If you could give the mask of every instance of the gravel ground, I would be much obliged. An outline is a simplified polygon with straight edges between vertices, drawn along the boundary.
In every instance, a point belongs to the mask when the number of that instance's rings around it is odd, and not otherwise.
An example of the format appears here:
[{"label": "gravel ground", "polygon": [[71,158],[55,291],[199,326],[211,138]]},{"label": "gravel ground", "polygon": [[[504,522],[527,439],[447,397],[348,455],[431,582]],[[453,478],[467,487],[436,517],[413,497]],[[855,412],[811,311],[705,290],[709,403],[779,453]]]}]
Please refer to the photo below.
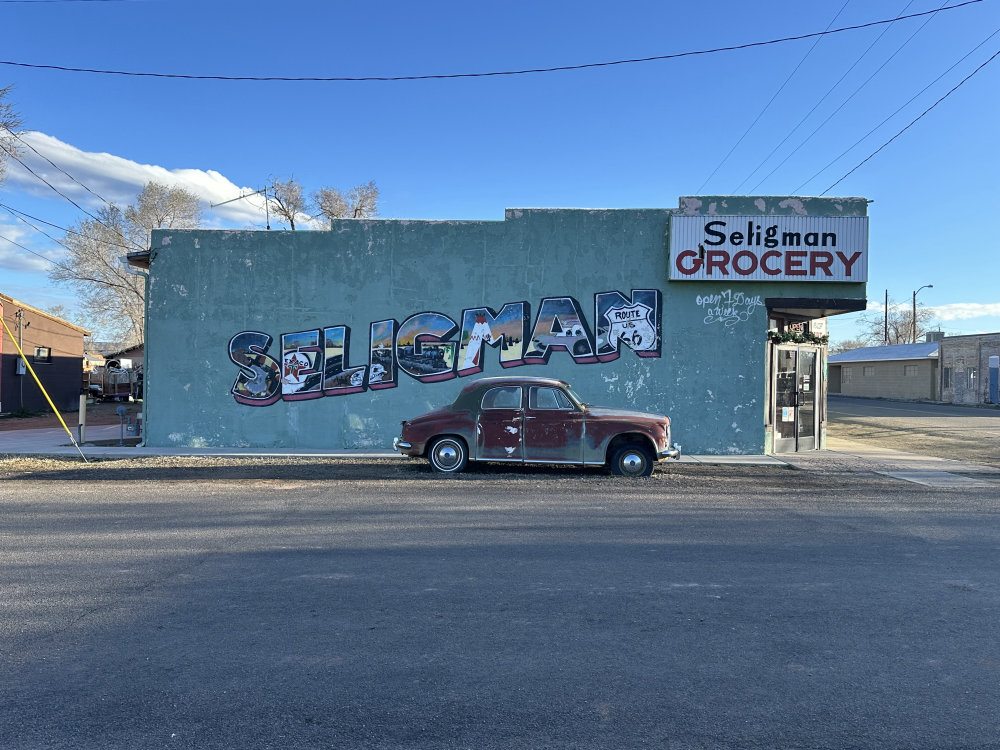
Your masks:
[{"label": "gravel ground", "polygon": [[473,465],[464,473],[454,476],[443,476],[432,471],[425,460],[402,458],[366,459],[347,458],[247,457],[190,457],[96,458],[87,463],[73,457],[29,458],[0,456],[0,479],[42,479],[108,481],[119,481],[126,477],[131,479],[176,481],[293,480],[325,481],[400,480],[453,483],[475,482],[478,487],[484,481],[507,483],[538,481],[621,484],[626,483],[665,483],[703,479],[720,474],[754,477],[761,477],[787,474],[791,467],[759,466],[708,467],[704,465],[660,462],[649,479],[623,479],[610,476],[607,471],[599,467],[582,469],[565,466],[537,466],[519,467],[503,464]]}]

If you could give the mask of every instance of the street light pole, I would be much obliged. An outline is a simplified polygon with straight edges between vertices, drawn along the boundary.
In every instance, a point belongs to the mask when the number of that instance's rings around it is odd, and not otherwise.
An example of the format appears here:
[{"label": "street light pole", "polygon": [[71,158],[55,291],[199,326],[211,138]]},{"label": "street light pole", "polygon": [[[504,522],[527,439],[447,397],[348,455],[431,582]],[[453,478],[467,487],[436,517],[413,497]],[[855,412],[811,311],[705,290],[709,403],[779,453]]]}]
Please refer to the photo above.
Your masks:
[{"label": "street light pole", "polygon": [[932,284],[924,285],[913,292],[912,315],[912,343],[917,343],[916,339],[917,337],[917,327],[916,304],[916,299],[918,292],[925,288],[933,288]]}]

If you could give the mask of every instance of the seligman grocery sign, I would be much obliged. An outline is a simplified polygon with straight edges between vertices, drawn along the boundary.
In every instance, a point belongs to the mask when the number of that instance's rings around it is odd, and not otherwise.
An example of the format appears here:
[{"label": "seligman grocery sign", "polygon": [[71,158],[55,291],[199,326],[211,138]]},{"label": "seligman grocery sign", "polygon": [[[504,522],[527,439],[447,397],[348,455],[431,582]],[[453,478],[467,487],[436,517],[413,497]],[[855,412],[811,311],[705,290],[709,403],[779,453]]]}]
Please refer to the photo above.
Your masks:
[{"label": "seligman grocery sign", "polygon": [[750,281],[818,281],[867,282],[868,217],[746,216],[675,216],[671,218],[670,241],[670,280],[675,281],[689,280]]}]

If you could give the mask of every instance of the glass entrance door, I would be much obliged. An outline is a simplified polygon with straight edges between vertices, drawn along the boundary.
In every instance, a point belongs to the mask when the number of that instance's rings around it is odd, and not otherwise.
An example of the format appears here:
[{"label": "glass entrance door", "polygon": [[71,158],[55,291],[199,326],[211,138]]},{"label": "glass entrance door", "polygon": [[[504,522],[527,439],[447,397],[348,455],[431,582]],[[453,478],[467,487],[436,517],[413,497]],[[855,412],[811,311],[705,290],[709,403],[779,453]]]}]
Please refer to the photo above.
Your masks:
[{"label": "glass entrance door", "polygon": [[802,346],[778,346],[776,350],[773,386],[774,400],[774,451],[778,453],[817,449],[818,445],[817,436],[817,395],[819,391],[818,372],[818,348]]}]

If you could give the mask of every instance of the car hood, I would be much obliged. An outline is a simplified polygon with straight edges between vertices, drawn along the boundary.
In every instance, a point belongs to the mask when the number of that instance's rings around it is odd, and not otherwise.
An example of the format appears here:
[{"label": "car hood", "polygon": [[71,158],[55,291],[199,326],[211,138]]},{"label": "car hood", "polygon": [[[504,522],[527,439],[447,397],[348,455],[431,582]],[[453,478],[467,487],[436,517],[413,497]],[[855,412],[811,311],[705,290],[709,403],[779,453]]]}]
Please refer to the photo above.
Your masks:
[{"label": "car hood", "polygon": [[606,418],[639,419],[647,419],[657,421],[663,421],[668,418],[664,415],[617,408],[592,406],[588,405],[586,408],[587,415],[592,416]]},{"label": "car hood", "polygon": [[449,406],[443,406],[428,412],[423,413],[405,421],[409,424],[419,423],[427,420],[431,420],[445,416],[454,414],[454,410]]}]

